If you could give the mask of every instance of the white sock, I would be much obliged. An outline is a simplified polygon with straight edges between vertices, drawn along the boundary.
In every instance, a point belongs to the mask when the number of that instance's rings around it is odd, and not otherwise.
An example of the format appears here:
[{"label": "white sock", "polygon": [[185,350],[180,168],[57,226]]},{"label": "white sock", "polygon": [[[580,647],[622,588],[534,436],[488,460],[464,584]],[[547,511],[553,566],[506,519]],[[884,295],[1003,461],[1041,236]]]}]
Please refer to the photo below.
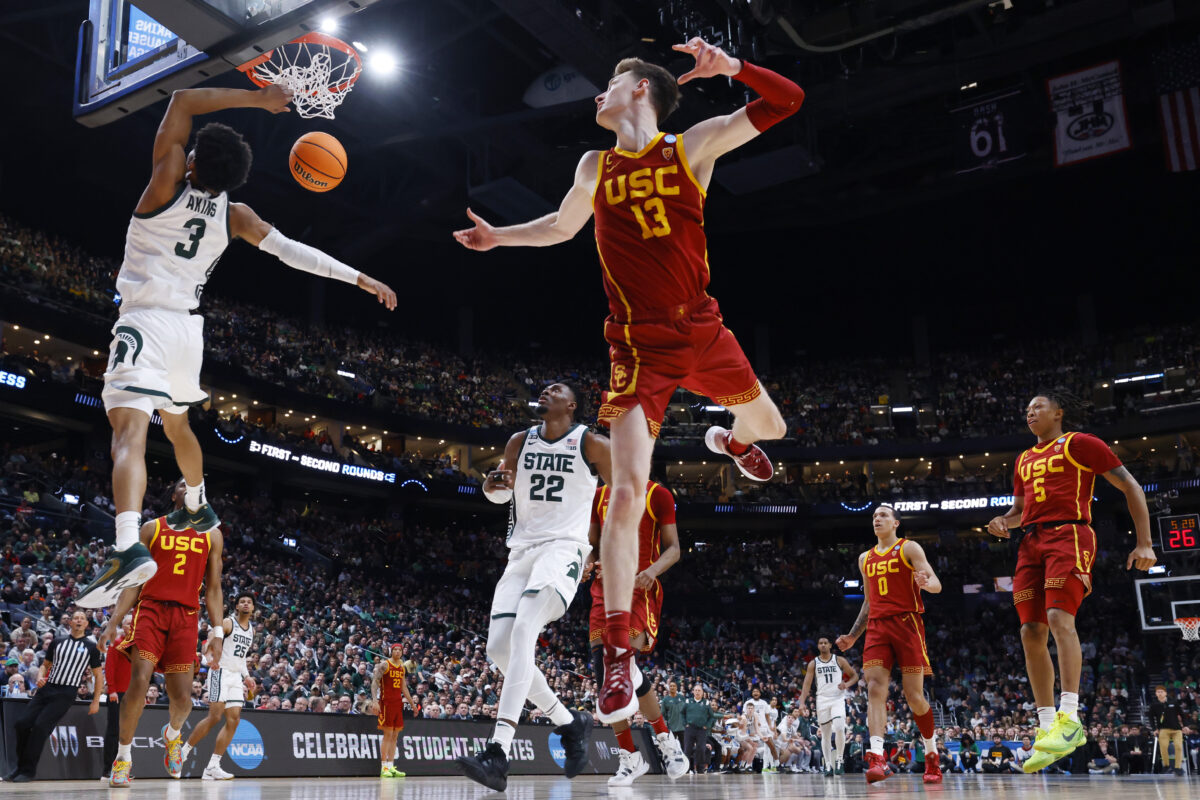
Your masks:
[{"label": "white sock", "polygon": [[496,725],[492,736],[490,740],[499,744],[507,758],[515,733],[515,728],[511,725],[502,721],[498,721]]},{"label": "white sock", "polygon": [[124,551],[138,542],[141,522],[139,512],[133,511],[127,511],[116,514],[116,532],[114,549],[118,551]]},{"label": "white sock", "polygon": [[205,486],[203,479],[198,486],[192,486],[185,484],[185,495],[184,502],[186,507],[189,512],[196,512],[205,502],[204,490]]},{"label": "white sock", "polygon": [[189,743],[185,743],[182,748],[181,755],[182,753],[182,760],[186,762],[193,748]]},{"label": "white sock", "polygon": [[870,736],[870,752],[880,755],[884,755],[884,737],[874,736]]},{"label": "white sock", "polygon": [[215,752],[211,757],[207,767],[211,768],[219,768],[221,755]]},{"label": "white sock", "polygon": [[569,724],[574,722],[574,717],[568,709],[559,701],[547,712],[546,712],[552,722],[556,726],[560,726]]},{"label": "white sock", "polygon": [[1063,691],[1060,695],[1060,711],[1066,714],[1074,721],[1079,721],[1078,712],[1078,708],[1079,702],[1078,693]]},{"label": "white sock", "polygon": [[168,723],[168,725],[164,732],[164,737],[165,741],[172,741],[179,737],[181,732],[177,729],[172,728]]},{"label": "white sock", "polygon": [[393,767],[393,761],[390,760],[388,761],[383,762],[383,768],[388,769],[394,768]]},{"label": "white sock", "polygon": [[1055,717],[1055,708],[1051,706],[1049,707],[1038,707],[1037,712],[1039,720],[1039,728],[1048,731],[1053,725]]},{"label": "white sock", "polygon": [[937,755],[937,742],[936,737],[924,739],[924,743],[925,753]]},{"label": "white sock", "polygon": [[128,744],[119,744],[116,757],[116,760],[121,761],[131,761],[131,751],[132,743]]}]

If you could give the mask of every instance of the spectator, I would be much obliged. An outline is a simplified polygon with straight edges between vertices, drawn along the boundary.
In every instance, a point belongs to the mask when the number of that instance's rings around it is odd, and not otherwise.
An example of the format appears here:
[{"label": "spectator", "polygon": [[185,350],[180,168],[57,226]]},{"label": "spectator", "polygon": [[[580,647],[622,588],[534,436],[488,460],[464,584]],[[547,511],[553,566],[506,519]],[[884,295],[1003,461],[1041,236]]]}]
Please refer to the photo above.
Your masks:
[{"label": "spectator", "polygon": [[990,774],[1010,774],[1018,771],[1017,765],[1013,751],[1004,743],[1001,735],[997,732],[993,737],[993,741],[982,764],[983,772]]}]

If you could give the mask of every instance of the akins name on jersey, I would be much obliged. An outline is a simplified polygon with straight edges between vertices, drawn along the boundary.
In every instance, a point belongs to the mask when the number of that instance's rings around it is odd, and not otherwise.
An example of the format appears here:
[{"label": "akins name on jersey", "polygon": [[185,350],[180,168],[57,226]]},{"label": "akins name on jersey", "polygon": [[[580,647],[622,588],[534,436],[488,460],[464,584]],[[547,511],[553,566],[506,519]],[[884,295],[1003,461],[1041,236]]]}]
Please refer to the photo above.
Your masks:
[{"label": "akins name on jersey", "polygon": [[561,437],[552,440],[544,438],[538,425],[528,429],[517,463],[507,542],[511,549],[552,541],[571,540],[586,544],[591,512],[591,501],[597,485],[597,478],[584,453],[584,443],[588,434],[586,426],[577,424]]}]

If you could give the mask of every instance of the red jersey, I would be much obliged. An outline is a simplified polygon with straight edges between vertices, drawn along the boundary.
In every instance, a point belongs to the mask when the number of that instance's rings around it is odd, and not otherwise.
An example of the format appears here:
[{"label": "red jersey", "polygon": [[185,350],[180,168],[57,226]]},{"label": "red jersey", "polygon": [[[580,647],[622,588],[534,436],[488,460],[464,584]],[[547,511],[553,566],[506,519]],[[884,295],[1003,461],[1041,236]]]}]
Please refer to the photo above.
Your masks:
[{"label": "red jersey", "polygon": [[1024,498],[1021,526],[1050,521],[1065,522],[1079,520],[1086,524],[1091,524],[1091,506],[1096,476],[1120,466],[1121,462],[1104,442],[1091,434],[1070,432],[1024,451],[1016,462],[1014,470],[1014,496]]},{"label": "red jersey", "polygon": [[402,663],[397,665],[387,659],[384,673],[380,680],[380,699],[382,703],[401,703],[404,698],[404,690],[406,675],[406,670]]},{"label": "red jersey", "polygon": [[659,133],[637,154],[614,147],[600,154],[596,187],[593,194],[596,241],[603,271],[603,280],[611,312],[616,320],[625,323],[684,303],[703,294],[710,281],[703,218],[705,193],[688,166],[681,135]]},{"label": "red jersey", "polygon": [[210,538],[208,533],[200,533],[191,528],[181,531],[172,530],[165,522],[165,516],[155,519],[155,532],[148,547],[158,566],[157,572],[141,589],[140,599],[175,603],[190,609],[198,608],[200,590],[205,578],[210,548]]},{"label": "red jersey", "polygon": [[900,537],[892,547],[880,553],[877,545],[867,552],[863,565],[869,609],[869,620],[909,613],[923,613],[924,609],[920,590],[915,581],[914,569],[903,552],[904,539]]},{"label": "red jersey", "polygon": [[127,691],[131,680],[131,665],[130,658],[124,653],[119,651],[119,647],[125,640],[125,636],[123,635],[109,646],[105,654],[104,671],[106,688],[108,693],[123,693]]},{"label": "red jersey", "polygon": [[[669,489],[650,480],[647,484],[646,509],[639,522],[639,555],[637,572],[643,571],[656,561],[661,553],[661,526],[665,524],[674,524],[676,520],[676,510],[674,498]],[[610,493],[610,487],[604,485],[596,490],[592,509],[591,522],[603,525],[607,512]]]}]

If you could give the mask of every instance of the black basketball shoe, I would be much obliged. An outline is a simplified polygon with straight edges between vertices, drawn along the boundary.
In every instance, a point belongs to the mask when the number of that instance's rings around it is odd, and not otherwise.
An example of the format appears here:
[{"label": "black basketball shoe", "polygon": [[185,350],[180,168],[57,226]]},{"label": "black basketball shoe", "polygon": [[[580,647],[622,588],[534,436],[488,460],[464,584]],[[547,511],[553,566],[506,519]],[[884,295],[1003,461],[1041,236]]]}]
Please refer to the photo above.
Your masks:
[{"label": "black basketball shoe", "polygon": [[504,791],[507,785],[508,763],[507,757],[498,742],[489,742],[486,748],[472,756],[462,756],[455,759],[465,775],[472,780],[494,791]]},{"label": "black basketball shoe", "polygon": [[572,722],[556,728],[554,732],[559,735],[565,752],[564,774],[568,778],[573,778],[582,772],[589,762],[588,746],[592,735],[592,717],[584,711],[575,710],[571,712],[574,718]]}]

